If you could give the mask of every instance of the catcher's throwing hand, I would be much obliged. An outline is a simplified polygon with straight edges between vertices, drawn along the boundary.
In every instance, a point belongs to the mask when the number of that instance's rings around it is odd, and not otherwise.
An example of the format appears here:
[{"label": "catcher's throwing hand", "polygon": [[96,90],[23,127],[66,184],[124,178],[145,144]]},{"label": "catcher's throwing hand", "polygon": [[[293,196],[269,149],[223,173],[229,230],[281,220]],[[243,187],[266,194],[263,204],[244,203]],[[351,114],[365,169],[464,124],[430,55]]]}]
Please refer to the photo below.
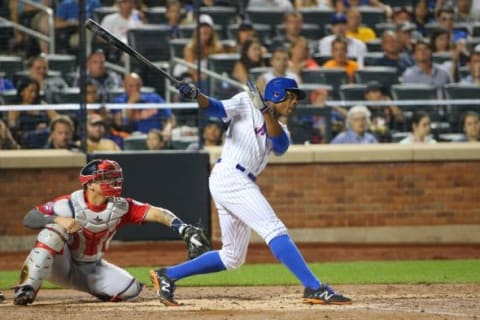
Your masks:
[{"label": "catcher's throwing hand", "polygon": [[199,93],[199,89],[193,84],[185,82],[180,82],[176,87],[179,91],[180,95],[185,99],[194,100],[198,97]]},{"label": "catcher's throwing hand", "polygon": [[199,227],[196,227],[192,225],[185,225],[180,228],[179,232],[181,237],[183,238],[187,245],[189,259],[193,259],[201,255],[206,252],[213,250],[211,243],[206,234],[205,230]]},{"label": "catcher's throwing hand", "polygon": [[72,218],[68,217],[57,216],[55,219],[55,223],[56,223],[65,228],[68,233],[74,233],[82,228],[82,226],[80,222]]},{"label": "catcher's throwing hand", "polygon": [[247,83],[249,96],[253,103],[253,105],[263,113],[264,113],[270,110],[270,109],[263,99],[260,92],[256,86],[252,81],[248,81]]}]

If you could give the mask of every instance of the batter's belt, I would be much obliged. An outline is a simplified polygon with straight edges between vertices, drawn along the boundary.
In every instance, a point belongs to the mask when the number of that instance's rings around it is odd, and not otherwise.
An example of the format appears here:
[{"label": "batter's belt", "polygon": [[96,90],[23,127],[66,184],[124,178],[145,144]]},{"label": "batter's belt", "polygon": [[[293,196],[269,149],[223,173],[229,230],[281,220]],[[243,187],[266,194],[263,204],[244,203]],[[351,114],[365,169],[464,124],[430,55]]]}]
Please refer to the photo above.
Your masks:
[{"label": "batter's belt", "polygon": [[[254,182],[256,181],[256,176],[250,172],[243,166],[241,164],[237,163],[235,166],[236,169],[242,172],[247,175],[248,178]],[[222,158],[220,158],[215,162],[220,163],[222,160]]]}]

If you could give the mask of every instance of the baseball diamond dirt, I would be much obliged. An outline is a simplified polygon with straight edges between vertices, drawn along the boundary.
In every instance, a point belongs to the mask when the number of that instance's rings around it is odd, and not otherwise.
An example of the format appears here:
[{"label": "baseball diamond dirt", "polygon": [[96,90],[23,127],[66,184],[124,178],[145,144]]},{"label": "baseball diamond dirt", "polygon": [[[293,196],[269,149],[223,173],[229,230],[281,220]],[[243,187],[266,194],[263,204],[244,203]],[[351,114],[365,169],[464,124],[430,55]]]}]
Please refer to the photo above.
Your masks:
[{"label": "baseball diamond dirt", "polygon": [[[34,304],[26,307],[14,306],[12,302],[13,294],[12,290],[4,290],[7,300],[0,305],[0,320],[56,319],[69,320],[100,319],[104,320],[145,319],[193,319],[197,320],[216,319],[360,319],[480,319],[480,285],[474,284],[441,285],[437,284],[402,285],[335,285],[336,289],[351,296],[354,302],[351,306],[337,306],[307,305],[301,303],[302,286],[246,287],[179,287],[176,292],[178,300],[185,305],[178,307],[166,307],[159,302],[151,288],[145,289],[137,301],[125,303],[103,303],[87,294],[72,290],[41,290]],[[300,249],[308,262],[336,261],[410,259],[441,259],[480,258],[480,245],[329,245],[299,244]],[[121,266],[133,266],[166,265],[180,262],[186,258],[185,244],[178,242],[161,242],[159,243],[124,244],[114,243],[110,252],[106,254],[106,259]],[[275,262],[265,245],[251,244],[246,263]],[[19,268],[26,256],[26,252],[0,253],[0,269],[14,270]]]}]

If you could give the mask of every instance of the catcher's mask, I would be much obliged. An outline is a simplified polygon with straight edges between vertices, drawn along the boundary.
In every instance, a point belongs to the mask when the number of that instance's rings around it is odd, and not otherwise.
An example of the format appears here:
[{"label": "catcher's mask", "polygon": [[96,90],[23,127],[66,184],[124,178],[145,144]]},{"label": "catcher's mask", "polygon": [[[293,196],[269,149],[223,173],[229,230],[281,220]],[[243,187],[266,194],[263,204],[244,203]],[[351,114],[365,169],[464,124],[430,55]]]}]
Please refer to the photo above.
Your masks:
[{"label": "catcher's mask", "polygon": [[90,182],[98,183],[105,197],[120,197],[122,192],[123,176],[122,169],[116,161],[101,159],[95,159],[86,164],[80,171],[80,181],[83,187]]}]

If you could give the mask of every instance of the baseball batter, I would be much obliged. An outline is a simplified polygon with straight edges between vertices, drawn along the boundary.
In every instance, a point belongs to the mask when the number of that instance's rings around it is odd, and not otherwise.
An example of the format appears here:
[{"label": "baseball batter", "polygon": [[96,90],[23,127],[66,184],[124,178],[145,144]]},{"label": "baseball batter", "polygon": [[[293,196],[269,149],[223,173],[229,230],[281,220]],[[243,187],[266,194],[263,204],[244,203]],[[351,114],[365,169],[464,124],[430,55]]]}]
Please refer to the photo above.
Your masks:
[{"label": "baseball batter", "polygon": [[121,197],[123,178],[122,169],[116,161],[96,159],[90,162],[81,169],[80,180],[83,188],[32,209],[25,217],[24,225],[33,229],[40,229],[36,243],[23,265],[19,283],[14,290],[14,305],[25,305],[33,303],[44,279],[64,287],[72,288],[89,293],[104,301],[124,301],[133,299],[140,294],[143,285],[126,271],[106,261],[102,257],[118,228],[127,223],[155,222],[170,226],[184,238],[190,248],[192,242],[202,247],[203,240],[198,233],[199,228],[184,223],[169,210],[136,201],[130,198]]},{"label": "baseball batter", "polygon": [[261,236],[270,248],[275,257],[289,269],[304,286],[303,302],[314,304],[351,304],[351,299],[335,291],[326,284],[322,284],[310,270],[296,246],[291,239],[285,226],[279,219],[255,182],[256,178],[266,166],[270,151],[279,156],[284,154],[289,146],[289,134],[286,127],[277,120],[281,116],[287,116],[295,111],[298,100],[305,98],[305,93],[299,89],[295,80],[278,76],[266,84],[263,98],[253,84],[249,85],[249,90],[238,94],[227,100],[220,101],[202,94],[193,84],[181,83],[178,87],[180,93],[184,98],[195,99],[207,115],[219,117],[230,123],[221,157],[213,168],[209,180],[210,190],[219,214],[219,222],[222,234],[222,250],[207,252],[194,259],[175,266],[150,271],[150,276],[161,302],[168,306],[179,305],[174,297],[175,281],[191,275],[207,273],[238,268],[245,262],[251,229]]}]

